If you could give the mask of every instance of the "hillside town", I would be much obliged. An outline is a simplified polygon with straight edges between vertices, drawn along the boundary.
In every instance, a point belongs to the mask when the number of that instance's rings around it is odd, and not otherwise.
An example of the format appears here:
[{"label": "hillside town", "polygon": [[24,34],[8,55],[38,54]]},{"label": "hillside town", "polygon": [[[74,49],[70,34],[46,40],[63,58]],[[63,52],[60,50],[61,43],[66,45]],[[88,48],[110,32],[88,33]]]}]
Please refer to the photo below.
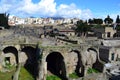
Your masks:
[{"label": "hillside town", "polygon": [[70,18],[72,19],[68,18],[57,17],[59,18],[55,17],[57,18],[52,17],[54,18],[50,17],[52,18],[37,18],[33,17],[27,18],[22,18],[14,16],[10,16],[12,17],[9,17],[9,21],[8,21],[10,26],[11,24],[12,26],[16,25],[29,24],[37,24],[42,25],[46,24],[50,25],[63,24],[70,24],[71,23],[76,24],[76,22],[80,19],[78,18],[72,18],[74,19]]}]

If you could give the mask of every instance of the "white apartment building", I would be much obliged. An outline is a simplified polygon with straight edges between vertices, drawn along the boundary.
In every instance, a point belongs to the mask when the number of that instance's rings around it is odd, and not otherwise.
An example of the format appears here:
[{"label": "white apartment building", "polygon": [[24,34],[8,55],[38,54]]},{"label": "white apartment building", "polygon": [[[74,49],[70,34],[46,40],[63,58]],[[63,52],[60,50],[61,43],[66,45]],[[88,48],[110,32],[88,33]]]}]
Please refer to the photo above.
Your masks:
[{"label": "white apartment building", "polygon": [[71,23],[71,19],[65,18],[63,21],[63,23],[66,23],[70,24]]},{"label": "white apartment building", "polygon": [[51,18],[20,18],[15,16],[11,16],[10,18],[9,16],[9,24],[14,25],[27,24],[61,24],[65,23],[70,24],[71,23],[76,24],[79,19],[77,18],[69,19],[71,18],[59,19],[55,20]]},{"label": "white apartment building", "polygon": [[72,20],[73,24],[77,24],[77,21],[81,20],[77,18],[73,18]]}]

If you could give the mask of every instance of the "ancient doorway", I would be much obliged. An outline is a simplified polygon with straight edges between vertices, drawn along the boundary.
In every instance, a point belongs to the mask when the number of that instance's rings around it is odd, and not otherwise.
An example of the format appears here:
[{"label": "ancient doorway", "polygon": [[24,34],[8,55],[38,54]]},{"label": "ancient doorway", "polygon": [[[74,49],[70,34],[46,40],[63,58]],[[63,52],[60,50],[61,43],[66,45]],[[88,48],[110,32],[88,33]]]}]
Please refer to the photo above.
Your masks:
[{"label": "ancient doorway", "polygon": [[107,32],[107,37],[109,38],[111,34],[110,32]]},{"label": "ancient doorway", "polygon": [[4,57],[5,62],[7,62],[12,65],[14,65],[18,64],[19,60],[18,59],[18,52],[16,48],[12,46],[9,46],[5,48],[4,47],[3,51],[5,55],[5,59]]},{"label": "ancient doorway", "polygon": [[[24,54],[26,57],[27,55],[26,64],[32,64],[33,63],[36,56],[36,49],[30,46],[26,46],[20,51],[24,52]],[[24,56],[23,55],[23,57],[24,57]]]},{"label": "ancient doorway", "polygon": [[115,54],[113,52],[111,55],[111,60],[114,61],[114,58]]},{"label": "ancient doorway", "polygon": [[47,65],[47,69],[49,73],[50,71],[50,74],[56,75],[61,78],[65,80],[66,80],[66,71],[64,59],[62,55],[60,54],[62,53],[57,52],[53,52],[49,54],[46,59]]}]

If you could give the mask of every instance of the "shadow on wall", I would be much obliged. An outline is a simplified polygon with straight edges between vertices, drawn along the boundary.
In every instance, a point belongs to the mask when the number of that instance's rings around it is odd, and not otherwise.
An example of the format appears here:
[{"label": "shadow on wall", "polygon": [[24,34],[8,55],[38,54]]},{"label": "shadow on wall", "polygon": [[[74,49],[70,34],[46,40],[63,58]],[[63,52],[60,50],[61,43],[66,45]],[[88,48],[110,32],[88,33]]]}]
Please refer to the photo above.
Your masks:
[{"label": "shadow on wall", "polygon": [[60,54],[62,53],[57,52],[53,52],[49,54],[46,59],[47,65],[47,70],[53,74],[58,76],[59,77],[63,80],[67,80],[66,75],[66,71],[64,59],[62,55]]},{"label": "shadow on wall", "polygon": [[27,55],[28,58],[27,59],[24,66],[29,73],[34,77],[35,80],[36,77],[38,72],[37,68],[38,64],[37,62],[37,58],[36,54],[37,56],[36,52],[36,48],[34,48],[30,46],[27,46],[23,48],[22,51],[23,52]]},{"label": "shadow on wall", "polygon": [[[78,60],[77,63],[75,71],[79,77],[83,77],[84,75],[84,67],[82,63],[80,52],[77,50],[73,50],[73,53],[74,51],[77,55]],[[81,67],[81,71],[80,73],[80,69]]]}]

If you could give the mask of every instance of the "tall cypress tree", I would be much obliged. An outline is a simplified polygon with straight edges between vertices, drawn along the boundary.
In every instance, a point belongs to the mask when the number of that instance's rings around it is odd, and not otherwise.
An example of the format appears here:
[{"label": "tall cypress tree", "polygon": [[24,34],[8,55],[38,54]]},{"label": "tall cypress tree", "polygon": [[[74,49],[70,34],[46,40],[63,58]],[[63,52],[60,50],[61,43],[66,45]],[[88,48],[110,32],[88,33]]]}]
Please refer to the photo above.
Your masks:
[{"label": "tall cypress tree", "polygon": [[6,13],[3,14],[0,14],[0,26],[1,26],[8,29],[9,28],[8,21],[9,13],[7,16]]},{"label": "tall cypress tree", "polygon": [[120,20],[119,15],[117,15],[116,22],[118,25],[120,22]]}]

